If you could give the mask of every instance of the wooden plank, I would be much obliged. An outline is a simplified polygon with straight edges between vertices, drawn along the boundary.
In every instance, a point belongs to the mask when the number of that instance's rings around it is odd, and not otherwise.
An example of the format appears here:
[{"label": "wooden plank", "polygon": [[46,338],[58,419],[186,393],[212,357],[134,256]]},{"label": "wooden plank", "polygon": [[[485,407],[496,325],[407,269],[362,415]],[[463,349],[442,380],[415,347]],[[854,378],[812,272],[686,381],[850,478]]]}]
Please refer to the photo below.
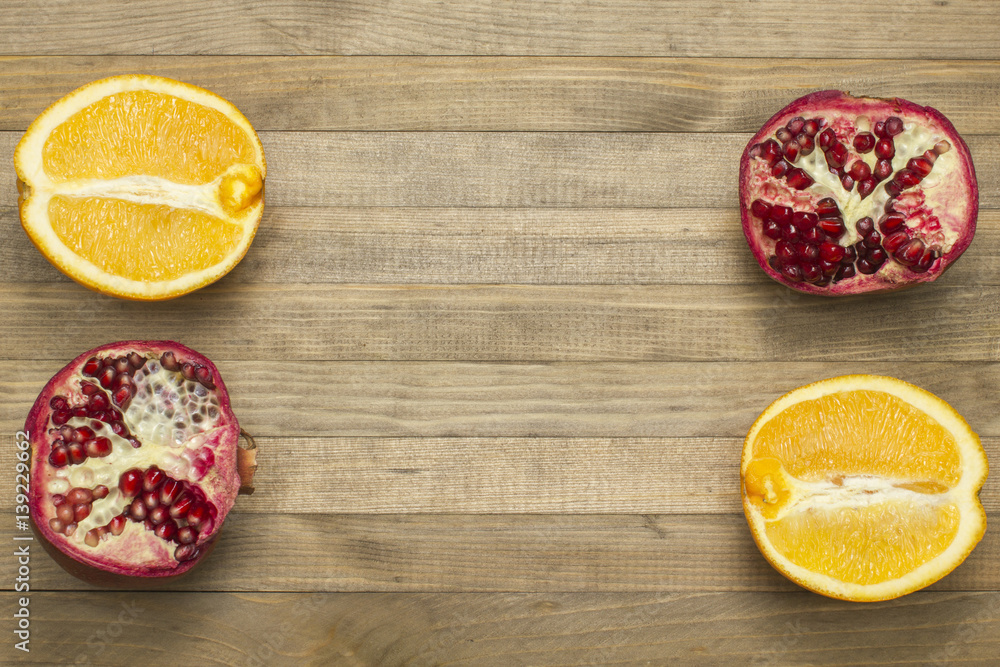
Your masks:
[{"label": "wooden plank", "polygon": [[826,59],[706,58],[396,57],[237,57],[117,56],[92,57],[30,57],[5,59],[0,79],[5,101],[0,110],[0,130],[21,131],[52,102],[85,83],[108,76],[139,72],[170,77],[203,86],[233,101],[259,130],[438,131],[595,131],[754,132],[777,110],[806,91],[834,88],[880,97],[897,96],[942,110],[963,134],[994,134],[1000,124],[1000,107],[990,103],[1000,83],[1000,69],[996,61],[942,60],[838,60],[834,68]]},{"label": "wooden plank", "polygon": [[[568,593],[450,594],[298,594],[156,593],[109,592],[105,593],[35,593],[31,599],[32,653],[17,656],[17,664],[55,664],[69,658],[80,664],[202,664],[262,667],[273,665],[427,665],[462,664],[545,665],[753,664],[838,665],[876,664],[993,665],[1000,646],[1000,593],[916,593],[894,601],[861,605],[832,600],[805,592],[685,594],[641,593],[578,594]],[[15,595],[3,594],[5,608],[16,609]]]},{"label": "wooden plank", "polygon": [[[230,285],[280,283],[305,284],[525,284],[548,285],[598,284],[759,285],[765,289],[776,285],[762,272],[747,249],[735,209],[589,209],[320,208],[268,206],[250,252],[225,281]],[[953,286],[1000,286],[1000,257],[993,249],[1000,246],[1000,210],[984,210],[980,214],[975,243],[938,283]],[[19,228],[16,208],[0,206],[0,228],[12,230],[0,248],[0,265],[5,267],[5,283],[70,283],[35,248]]]},{"label": "wooden plank", "polygon": [[[516,132],[494,133],[464,132],[266,132],[261,135],[268,163],[267,203],[278,206],[366,206],[641,208],[736,208],[738,159],[751,135],[720,133],[618,133]],[[976,166],[982,208],[1000,208],[1000,162],[980,158]],[[969,136],[968,140],[973,156],[989,156],[996,148],[996,136]],[[12,154],[21,133],[0,131],[0,152]],[[13,162],[0,161],[0,182],[14,182]],[[0,189],[0,206],[16,206],[16,189]]]},{"label": "wooden plank", "polygon": [[[187,298],[155,303],[122,302],[78,287],[58,284],[12,284],[0,291],[0,308],[9,316],[0,321],[0,337],[7,342],[0,353],[3,359],[69,359],[90,344],[131,338],[189,340],[212,358],[270,359],[478,361],[859,361],[997,361],[1000,350],[991,344],[1000,334],[1000,320],[995,316],[1000,288],[929,285],[897,294],[834,300],[801,295],[777,284],[742,286],[441,286],[231,285],[224,280]],[[72,312],[75,333],[69,337],[52,323]]]},{"label": "wooden plank", "polygon": [[[827,377],[859,372],[892,375],[930,390],[952,404],[982,436],[1000,436],[1000,414],[987,397],[995,386],[1000,363],[911,361],[715,363],[568,363],[332,362],[296,360],[293,349],[272,359],[231,360],[242,341],[209,350],[187,335],[182,339],[216,359],[242,425],[256,436],[287,437],[313,435],[343,436],[522,437],[744,437],[751,424],[769,403],[793,388]],[[74,349],[57,360],[0,362],[0,431],[10,434],[20,428],[36,396],[47,380],[70,358],[98,341],[73,341]]]},{"label": "wooden plank", "polygon": [[[164,590],[190,591],[469,592],[677,592],[700,594],[712,591],[760,592],[799,591],[798,587],[773,569],[758,551],[742,515],[494,515],[472,514],[428,515],[364,515],[261,513],[243,513],[241,497],[227,520],[214,552],[189,575],[165,585]],[[1000,585],[1000,538],[990,530],[965,562],[929,589],[937,591],[997,590]],[[34,590],[93,590],[63,570],[32,542],[31,585]],[[0,561],[4,589],[11,590],[15,577],[15,558]],[[11,513],[4,512],[0,536],[11,544],[14,522]]]},{"label": "wooden plank", "polygon": [[[525,0],[473,3],[462,1],[353,2],[346,0],[319,3],[302,0],[250,5],[232,0],[209,3],[181,0],[167,7],[159,3],[100,0],[82,6],[72,1],[8,0],[7,11],[19,20],[0,34],[0,54],[251,54],[408,54],[701,56],[744,58],[750,51],[756,56],[834,58],[849,56],[879,58],[899,52],[910,58],[997,58],[1000,53],[994,36],[1000,32],[1000,21],[991,0],[963,0],[898,4],[883,16],[871,16],[871,4],[858,0],[813,2],[810,15],[824,18],[821,25],[789,19],[802,16],[802,4],[789,0],[737,5],[717,1],[650,3],[639,0],[594,0],[582,4],[542,3]],[[858,33],[859,17],[866,17],[864,39],[848,39]]]},{"label": "wooden plank", "polygon": [[[275,437],[257,437],[259,470],[255,477],[256,494],[239,500],[240,511],[260,514],[273,512],[395,514],[429,513],[716,514],[741,512],[738,467],[743,444],[740,438],[483,438]],[[981,500],[987,511],[1000,511],[1000,482],[990,479],[982,489]],[[15,469],[14,433],[0,439],[0,469]],[[1000,438],[986,437],[983,443],[989,459],[1000,460]]]}]

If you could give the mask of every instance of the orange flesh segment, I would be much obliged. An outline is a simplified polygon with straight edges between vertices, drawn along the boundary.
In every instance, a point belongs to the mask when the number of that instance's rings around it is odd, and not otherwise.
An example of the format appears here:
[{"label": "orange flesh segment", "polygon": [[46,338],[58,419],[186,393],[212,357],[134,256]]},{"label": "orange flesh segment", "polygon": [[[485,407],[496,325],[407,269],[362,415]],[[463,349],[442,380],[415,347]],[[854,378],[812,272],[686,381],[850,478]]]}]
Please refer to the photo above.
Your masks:
[{"label": "orange flesh segment", "polygon": [[185,185],[208,183],[219,176],[232,164],[256,164],[256,152],[245,132],[219,111],[163,93],[148,91],[129,91],[108,96],[75,113],[53,130],[44,145],[42,155],[44,171],[55,182],[83,179],[111,179],[136,175],[156,176]]},{"label": "orange flesh segment", "polygon": [[[748,498],[766,520],[765,534],[775,550],[791,562],[813,572],[821,572],[843,582],[868,585],[896,579],[943,553],[956,537],[961,516],[958,507],[939,498],[959,482],[962,472],[960,450],[954,436],[928,415],[903,400],[882,391],[856,390],[835,393],[791,405],[762,426],[754,442],[754,457],[746,468],[744,484]],[[825,506],[821,503],[796,508],[792,485],[798,485],[801,493],[809,493],[809,484],[825,484],[825,489],[842,488],[853,480],[875,479],[874,486],[924,495],[907,499],[858,488],[853,496]]]},{"label": "orange flesh segment", "polygon": [[49,203],[49,215],[52,228],[61,241],[75,253],[111,274],[138,281],[157,281],[168,280],[215,265],[224,259],[241,241],[244,232],[239,226],[194,210],[96,197],[76,198],[54,196]]},{"label": "orange flesh segment", "polygon": [[841,581],[865,585],[897,579],[941,554],[952,543],[959,528],[960,510],[954,505],[932,505],[910,502],[885,502],[865,507],[798,512],[766,525],[766,536],[776,550],[793,563],[814,572],[821,572]]},{"label": "orange flesh segment", "polygon": [[884,392],[868,390],[854,390],[835,393],[795,404],[778,414],[761,428],[754,442],[754,458],[772,457],[778,459],[791,476],[808,481],[827,480],[844,475],[873,475],[905,482],[933,483],[939,487],[951,488],[959,481],[962,469],[960,451],[953,435],[927,414],[899,398]]}]

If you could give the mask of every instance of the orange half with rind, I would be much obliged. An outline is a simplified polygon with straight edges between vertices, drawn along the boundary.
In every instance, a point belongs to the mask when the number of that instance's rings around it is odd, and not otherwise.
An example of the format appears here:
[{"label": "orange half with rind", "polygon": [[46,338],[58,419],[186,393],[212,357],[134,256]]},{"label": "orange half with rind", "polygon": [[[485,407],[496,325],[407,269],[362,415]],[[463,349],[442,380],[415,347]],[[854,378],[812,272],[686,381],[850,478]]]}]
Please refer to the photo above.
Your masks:
[{"label": "orange half with rind", "polygon": [[745,515],[760,552],[778,571],[804,588],[828,596],[857,602],[893,599],[922,588],[942,578],[963,562],[985,533],[987,516],[977,496],[988,474],[988,462],[978,436],[952,407],[932,393],[894,378],[866,375],[851,375],[824,380],[796,389],[772,403],[752,426],[745,441],[741,465],[741,490]]},{"label": "orange half with rind", "polygon": [[263,212],[266,165],[262,144],[248,120],[230,102],[208,91],[186,83],[155,76],[125,75],[95,81],[74,91],[50,106],[31,124],[15,150],[14,161],[18,180],[20,220],[31,241],[57,268],[81,284],[107,294],[129,299],[156,300],[177,297],[223,277],[242,259],[254,237]]}]

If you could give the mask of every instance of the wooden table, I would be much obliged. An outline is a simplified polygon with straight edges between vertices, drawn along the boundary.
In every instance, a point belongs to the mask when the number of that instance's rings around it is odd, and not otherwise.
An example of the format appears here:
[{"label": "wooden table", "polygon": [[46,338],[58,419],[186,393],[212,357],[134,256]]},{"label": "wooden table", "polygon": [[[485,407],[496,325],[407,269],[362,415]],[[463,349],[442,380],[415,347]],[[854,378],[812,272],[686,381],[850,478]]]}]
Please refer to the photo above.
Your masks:
[{"label": "wooden table", "polygon": [[[1000,462],[1000,260],[1000,11],[994,0],[769,2],[505,1],[158,2],[4,0],[0,49],[0,263],[0,418],[3,428],[0,539],[12,544],[13,438],[44,381],[75,354],[98,344],[131,337],[178,339],[218,361],[243,426],[259,438],[258,491],[240,499],[211,558],[169,593],[97,591],[68,576],[40,551],[31,561],[31,654],[15,651],[7,620],[2,653],[14,662],[120,665],[745,664],[808,664],[953,662],[995,664],[1000,651],[1000,539],[994,527],[964,565],[929,589],[886,604],[852,605],[804,592],[774,572],[757,552],[741,514],[737,482],[741,438],[769,401],[800,384],[850,371],[893,374],[937,392],[965,415]],[[269,166],[266,214],[251,252],[227,279],[184,298],[157,304],[129,303],[94,294],[65,279],[32,248],[17,221],[11,151],[29,122],[52,101],[89,80],[128,71],[160,74],[205,86],[232,100],[261,132]],[[965,136],[977,163],[982,209],[977,240],[956,267],[935,284],[894,295],[833,301],[802,297],[766,279],[748,252],[738,226],[737,158],[751,133],[790,99],[822,87],[906,98],[942,109]],[[0,555],[5,617],[15,609],[15,558]],[[1000,518],[1000,490],[993,477],[981,493],[992,522]]]}]

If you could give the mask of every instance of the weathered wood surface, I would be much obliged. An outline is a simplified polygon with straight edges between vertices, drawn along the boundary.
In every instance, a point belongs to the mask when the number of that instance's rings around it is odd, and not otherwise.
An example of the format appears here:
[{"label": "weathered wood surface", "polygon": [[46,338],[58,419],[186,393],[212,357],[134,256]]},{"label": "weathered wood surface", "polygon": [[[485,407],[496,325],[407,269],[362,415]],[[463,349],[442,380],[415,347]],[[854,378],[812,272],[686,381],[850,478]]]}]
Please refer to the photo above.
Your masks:
[{"label": "weathered wood surface", "polygon": [[[5,641],[0,661],[36,663],[280,665],[595,664],[994,664],[1000,644],[1000,488],[992,477],[981,492],[992,527],[965,564],[929,589],[886,604],[852,605],[805,593],[776,573],[758,554],[740,511],[737,466],[743,435],[759,412],[782,393],[820,378],[859,371],[893,375],[927,388],[951,402],[980,434],[994,464],[1000,453],[1000,327],[1000,167],[994,157],[1000,148],[1000,13],[992,0],[920,0],[872,8],[871,2],[608,2],[352,2],[154,2],[9,0],[0,29],[0,184],[0,436],[0,471],[14,469],[13,437],[43,383],[73,355],[114,338],[175,338],[217,359],[242,425],[259,437],[258,492],[239,500],[213,555],[189,577],[158,593],[97,591],[62,572],[36,545],[32,560],[32,653],[22,654]],[[100,297],[68,281],[35,251],[18,225],[11,153],[30,121],[57,97],[90,80],[123,72],[157,73],[205,86],[234,101],[262,133],[268,160],[267,210],[258,237],[240,267],[213,287],[165,304],[135,304]],[[823,87],[911,99],[948,114],[971,146],[981,187],[979,231],[970,250],[939,282],[901,294],[834,301],[800,297],[763,277],[745,246],[738,222],[736,172],[739,153],[759,124],[794,96]],[[0,557],[0,606],[13,613],[15,560]],[[8,508],[0,514],[0,542],[21,535]],[[13,498],[12,474],[0,475],[0,494]]]}]

